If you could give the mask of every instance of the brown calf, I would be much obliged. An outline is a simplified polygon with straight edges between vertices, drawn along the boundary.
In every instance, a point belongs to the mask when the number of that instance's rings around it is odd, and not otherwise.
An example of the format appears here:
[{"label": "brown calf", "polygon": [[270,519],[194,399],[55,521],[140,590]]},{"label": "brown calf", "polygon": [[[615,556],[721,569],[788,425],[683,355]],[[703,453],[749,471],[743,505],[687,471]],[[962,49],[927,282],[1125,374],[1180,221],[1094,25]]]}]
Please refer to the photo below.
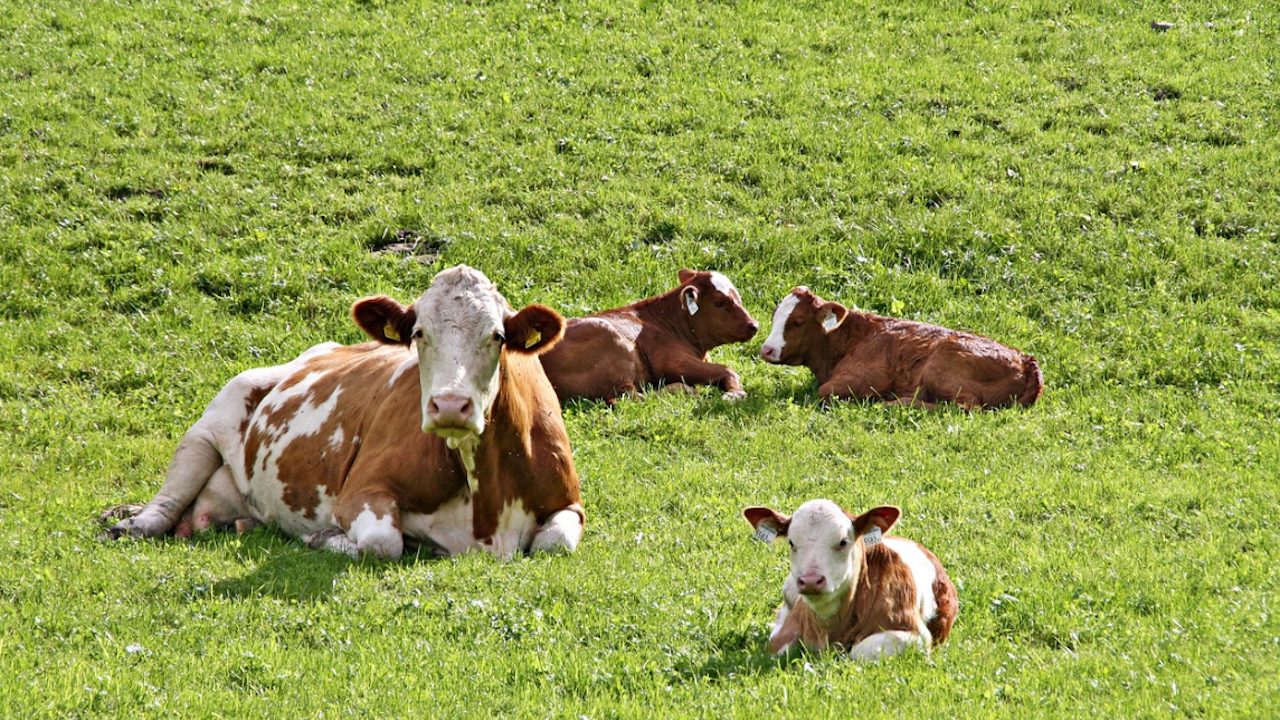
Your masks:
[{"label": "brown calf", "polygon": [[722,389],[725,400],[746,397],[737,374],[728,367],[707,361],[707,352],[718,345],[751,340],[759,326],[744,308],[739,294],[730,281],[718,272],[679,271],[680,285],[666,293],[620,308],[568,320],[563,341],[539,357],[561,401],[570,398],[602,399],[611,404],[624,394],[637,394],[644,385],[716,385]]},{"label": "brown calf", "polygon": [[1035,358],[985,337],[928,324],[851,311],[838,303],[826,302],[803,286],[794,289],[775,308],[772,330],[759,355],[769,363],[807,366],[818,379],[820,398],[859,398],[930,407],[947,400],[967,409],[1034,404],[1043,390],[1043,378]]},{"label": "brown calf", "polygon": [[766,507],[745,508],[744,515],[756,530],[756,538],[769,542],[778,537],[787,537],[791,551],[791,571],[783,587],[784,604],[778,610],[770,640],[772,653],[784,653],[797,642],[817,652],[835,644],[845,648],[855,660],[874,661],[913,646],[926,650],[947,639],[959,607],[955,587],[935,555],[914,541],[882,535],[895,524],[901,512],[894,506],[880,506],[855,517],[830,500],[813,500],[803,504],[791,517]]}]

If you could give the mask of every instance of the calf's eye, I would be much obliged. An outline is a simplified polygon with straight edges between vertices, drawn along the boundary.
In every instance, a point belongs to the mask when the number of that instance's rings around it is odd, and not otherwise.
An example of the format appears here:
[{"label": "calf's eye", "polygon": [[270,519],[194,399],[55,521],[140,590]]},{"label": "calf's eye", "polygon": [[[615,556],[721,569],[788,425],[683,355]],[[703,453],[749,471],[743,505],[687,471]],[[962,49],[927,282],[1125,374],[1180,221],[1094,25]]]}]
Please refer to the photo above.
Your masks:
[{"label": "calf's eye", "polygon": [[493,342],[500,344],[505,342],[506,338],[501,331],[494,331],[492,338]]},{"label": "calf's eye", "polygon": [[849,543],[848,539],[843,539],[839,542],[838,547],[840,549],[844,549],[848,547]]}]

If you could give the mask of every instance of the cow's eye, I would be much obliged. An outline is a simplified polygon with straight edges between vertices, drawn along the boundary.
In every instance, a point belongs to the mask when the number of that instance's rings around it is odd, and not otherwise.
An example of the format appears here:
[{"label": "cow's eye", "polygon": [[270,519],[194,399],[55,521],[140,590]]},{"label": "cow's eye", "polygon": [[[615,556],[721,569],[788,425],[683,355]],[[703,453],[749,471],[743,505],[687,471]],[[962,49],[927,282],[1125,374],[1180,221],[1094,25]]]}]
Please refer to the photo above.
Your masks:
[{"label": "cow's eye", "polygon": [[424,334],[421,328],[416,328],[413,332],[411,337],[415,340],[421,340],[424,338]]},{"label": "cow's eye", "polygon": [[799,327],[803,324],[803,320],[796,318],[798,319],[793,319],[788,322],[789,327]]},{"label": "cow's eye", "polygon": [[790,540],[788,540],[789,546],[792,552],[794,552],[796,548],[795,547],[794,541]]},{"label": "cow's eye", "polygon": [[505,335],[500,331],[493,331],[492,339],[495,344],[500,344],[506,341]]},{"label": "cow's eye", "polygon": [[843,550],[849,546],[849,541],[847,538],[841,540],[838,545],[838,549]]}]

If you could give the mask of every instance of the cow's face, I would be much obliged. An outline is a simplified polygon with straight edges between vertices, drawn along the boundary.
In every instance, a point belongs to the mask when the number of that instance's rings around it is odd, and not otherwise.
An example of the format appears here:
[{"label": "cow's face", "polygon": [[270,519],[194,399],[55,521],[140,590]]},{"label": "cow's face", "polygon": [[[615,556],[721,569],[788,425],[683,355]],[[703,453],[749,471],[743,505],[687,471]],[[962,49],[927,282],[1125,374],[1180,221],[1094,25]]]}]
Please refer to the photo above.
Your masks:
[{"label": "cow's face", "polygon": [[429,289],[409,308],[385,296],[360,300],[352,309],[354,319],[367,334],[380,342],[412,346],[418,355],[423,431],[458,440],[483,434],[489,412],[499,391],[503,353],[510,352],[536,354],[551,347],[563,334],[563,318],[548,307],[533,304],[516,313],[483,273],[465,266],[458,266],[438,273]]},{"label": "cow's face", "polygon": [[760,352],[761,358],[769,363],[795,365],[803,364],[820,348],[825,345],[827,335],[837,328],[847,315],[848,309],[838,303],[825,301],[815,295],[806,287],[800,286],[793,289],[778,305],[773,314],[770,333]]},{"label": "cow's face", "polygon": [[744,515],[759,532],[761,527],[789,541],[791,560],[791,571],[787,584],[788,590],[793,589],[821,617],[829,617],[836,612],[841,601],[854,591],[860,578],[865,550],[863,535],[875,527],[886,533],[896,522],[901,512],[891,505],[878,507],[855,517],[830,500],[811,500],[801,505],[792,516],[782,515],[769,508],[755,507],[744,509]]},{"label": "cow's face", "polygon": [[725,275],[717,272],[698,272],[684,268],[679,272],[681,300],[685,310],[690,316],[691,327],[700,344],[707,349],[729,343],[744,342],[751,339],[758,330],[758,323],[745,309],[739,292]]}]

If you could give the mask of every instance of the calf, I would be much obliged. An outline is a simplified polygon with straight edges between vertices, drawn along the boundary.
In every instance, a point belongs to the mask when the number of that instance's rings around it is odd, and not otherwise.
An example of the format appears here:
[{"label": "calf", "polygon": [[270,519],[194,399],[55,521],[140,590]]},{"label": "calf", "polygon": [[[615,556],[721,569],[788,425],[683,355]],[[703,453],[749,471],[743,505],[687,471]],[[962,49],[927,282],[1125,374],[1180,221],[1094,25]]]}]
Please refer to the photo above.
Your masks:
[{"label": "calf", "polygon": [[803,286],[794,289],[775,308],[770,334],[759,354],[768,363],[806,366],[816,375],[822,400],[851,397],[930,407],[941,401],[950,401],[966,409],[1034,404],[1043,390],[1043,378],[1035,358],[984,337],[923,323],[851,311],[836,302],[826,302]]},{"label": "calf", "polygon": [[854,660],[874,661],[913,646],[927,651],[947,639],[958,610],[958,597],[954,586],[936,557],[927,549],[911,540],[883,536],[901,515],[898,507],[880,506],[855,517],[830,500],[811,500],[801,505],[791,517],[762,506],[744,509],[744,515],[756,530],[755,537],[768,542],[779,536],[788,538],[791,552],[791,571],[783,587],[784,604],[778,609],[770,640],[771,651],[781,655],[798,642],[816,652],[835,644],[847,649]]},{"label": "calf", "polygon": [[376,341],[347,347],[331,343],[315,346],[288,364],[242,372],[219,393],[179,444],[162,488],[147,506],[115,514],[128,516],[106,531],[109,537],[184,534],[213,525],[273,522],[312,545],[354,555],[364,552],[383,558],[399,558],[409,538],[445,556],[478,547],[505,559],[523,550],[575,549],[584,527],[578,480],[558,402],[536,356],[561,338],[564,320],[549,308],[533,304],[516,313],[483,274],[464,265],[438,273],[429,289],[410,307],[383,296],[358,301],[351,310],[356,323]]},{"label": "calf", "polygon": [[738,374],[728,367],[707,361],[707,351],[720,345],[751,340],[759,326],[743,306],[740,295],[728,278],[718,272],[696,272],[685,268],[679,271],[680,285],[665,293],[624,307],[569,320],[562,343],[540,357],[544,367],[561,400],[572,398],[602,399],[611,404],[623,394],[636,395],[643,386],[664,383],[670,386],[717,385],[727,400],[745,397]]}]

